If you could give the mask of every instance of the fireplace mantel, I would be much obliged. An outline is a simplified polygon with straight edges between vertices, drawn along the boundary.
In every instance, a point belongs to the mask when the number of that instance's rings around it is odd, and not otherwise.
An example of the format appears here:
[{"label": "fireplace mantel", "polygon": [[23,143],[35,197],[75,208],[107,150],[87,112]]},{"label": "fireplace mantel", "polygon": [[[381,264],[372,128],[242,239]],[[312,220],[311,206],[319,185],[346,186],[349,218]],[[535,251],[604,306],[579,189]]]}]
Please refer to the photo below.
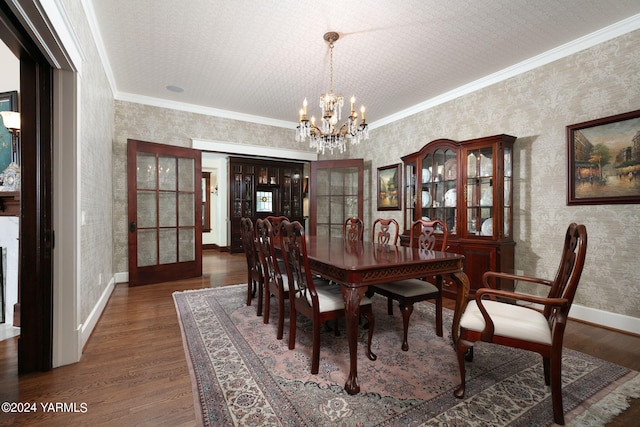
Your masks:
[{"label": "fireplace mantel", "polygon": [[0,216],[20,216],[20,191],[14,192],[0,192]]}]

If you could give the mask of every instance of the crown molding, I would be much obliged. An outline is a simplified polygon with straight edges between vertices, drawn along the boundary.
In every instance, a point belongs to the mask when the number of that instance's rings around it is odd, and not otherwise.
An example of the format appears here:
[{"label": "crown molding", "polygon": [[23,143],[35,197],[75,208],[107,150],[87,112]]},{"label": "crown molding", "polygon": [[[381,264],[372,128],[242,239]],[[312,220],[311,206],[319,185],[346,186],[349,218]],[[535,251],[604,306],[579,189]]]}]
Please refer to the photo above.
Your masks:
[{"label": "crown molding", "polygon": [[371,130],[400,120],[460,97],[500,82],[571,55],[633,31],[640,29],[640,13],[631,17],[553,49],[465,85],[425,101],[421,103],[376,121],[369,124]]},{"label": "crown molding", "polygon": [[196,105],[134,94],[124,92],[120,92],[115,95],[116,100],[131,102],[152,106],[206,115],[229,119],[254,123],[264,125],[291,129],[295,129],[296,123],[241,113]]},{"label": "crown molding", "polygon": [[89,28],[93,37],[98,54],[103,66],[104,71],[114,97],[118,91],[116,82],[105,47],[100,31],[96,15],[93,6],[93,2],[89,0],[81,0],[82,5],[87,19]]}]

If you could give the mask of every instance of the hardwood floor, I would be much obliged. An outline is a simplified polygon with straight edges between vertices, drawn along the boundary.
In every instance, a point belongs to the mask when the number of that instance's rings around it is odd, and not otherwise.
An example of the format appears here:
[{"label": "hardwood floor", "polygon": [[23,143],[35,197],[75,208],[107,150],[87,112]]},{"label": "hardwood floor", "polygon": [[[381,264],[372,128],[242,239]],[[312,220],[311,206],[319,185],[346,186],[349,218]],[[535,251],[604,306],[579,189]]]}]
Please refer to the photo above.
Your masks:
[{"label": "hardwood floor", "polygon": [[[28,414],[11,414],[0,412],[0,425],[58,426],[81,425],[119,425],[190,426],[195,425],[192,388],[184,353],[172,293],[178,291],[242,283],[246,283],[246,264],[244,255],[205,251],[203,256],[204,276],[199,278],[133,288],[122,285],[116,287],[104,312],[85,348],[80,362],[42,373],[17,376],[17,337],[0,342],[0,401],[35,403],[37,412]],[[565,346],[640,371],[640,337],[625,334],[571,321],[565,336]],[[640,399],[635,399],[631,408],[612,422],[611,426],[635,425],[640,416]],[[41,404],[68,404],[65,409],[77,412],[45,412]]]}]

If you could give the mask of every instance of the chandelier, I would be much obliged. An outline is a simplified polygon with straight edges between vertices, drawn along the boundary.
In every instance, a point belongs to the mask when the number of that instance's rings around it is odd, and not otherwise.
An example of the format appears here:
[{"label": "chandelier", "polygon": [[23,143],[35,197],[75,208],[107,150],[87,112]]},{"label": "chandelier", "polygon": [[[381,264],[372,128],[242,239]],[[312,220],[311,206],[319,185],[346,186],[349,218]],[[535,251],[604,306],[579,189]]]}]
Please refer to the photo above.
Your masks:
[{"label": "chandelier", "polygon": [[307,118],[307,98],[303,102],[303,107],[299,112],[299,122],[296,133],[296,142],[305,142],[308,137],[310,148],[316,148],[317,152],[324,154],[327,149],[333,154],[334,149],[339,149],[341,154],[345,151],[347,139],[354,145],[359,144],[362,139],[368,139],[368,127],[365,120],[365,108],[361,105],[361,122],[358,124],[358,116],[354,109],[355,97],[350,98],[350,114],[346,121],[339,125],[344,104],[344,99],[342,95],[334,95],[333,90],[333,52],[334,44],[339,38],[339,34],[335,32],[327,32],[323,38],[329,43],[330,53],[330,84],[329,93],[321,95],[319,105],[322,111],[320,127],[315,124],[315,117]]}]

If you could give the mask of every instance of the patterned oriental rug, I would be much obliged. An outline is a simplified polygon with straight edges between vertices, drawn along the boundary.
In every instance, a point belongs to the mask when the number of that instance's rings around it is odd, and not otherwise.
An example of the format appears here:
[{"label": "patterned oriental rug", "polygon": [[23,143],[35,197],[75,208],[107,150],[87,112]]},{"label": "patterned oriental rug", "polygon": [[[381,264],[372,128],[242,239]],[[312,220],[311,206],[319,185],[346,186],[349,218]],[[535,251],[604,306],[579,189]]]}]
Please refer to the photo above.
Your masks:
[{"label": "patterned oriental rug", "polygon": [[[348,348],[342,323],[340,337],[322,328],[320,370],[317,375],[310,375],[311,337],[310,322],[299,315],[296,349],[288,350],[288,321],[285,321],[285,337],[277,341],[275,308],[269,325],[256,315],[255,306],[246,306],[246,284],[210,289],[173,293],[182,332],[184,347],[192,378],[196,415],[199,424],[207,426],[400,426],[437,425],[460,426],[535,426],[552,425],[552,412],[549,388],[544,385],[541,357],[533,353],[479,343],[475,345],[474,361],[467,364],[467,388],[465,400],[456,399],[452,393],[459,383],[459,373],[450,330],[452,311],[446,310],[444,315],[445,337],[436,337],[434,307],[428,303],[417,304],[411,318],[408,353],[401,350],[402,321],[398,309],[392,317],[386,314],[386,299],[377,295],[373,299],[376,319],[373,349],[379,358],[371,362],[365,355],[366,331],[360,328],[358,374],[361,393],[352,397],[342,389],[349,371]],[[563,354],[563,392],[566,423],[570,425],[601,425],[628,406],[628,397],[640,397],[640,377],[637,372],[565,348]]]}]

